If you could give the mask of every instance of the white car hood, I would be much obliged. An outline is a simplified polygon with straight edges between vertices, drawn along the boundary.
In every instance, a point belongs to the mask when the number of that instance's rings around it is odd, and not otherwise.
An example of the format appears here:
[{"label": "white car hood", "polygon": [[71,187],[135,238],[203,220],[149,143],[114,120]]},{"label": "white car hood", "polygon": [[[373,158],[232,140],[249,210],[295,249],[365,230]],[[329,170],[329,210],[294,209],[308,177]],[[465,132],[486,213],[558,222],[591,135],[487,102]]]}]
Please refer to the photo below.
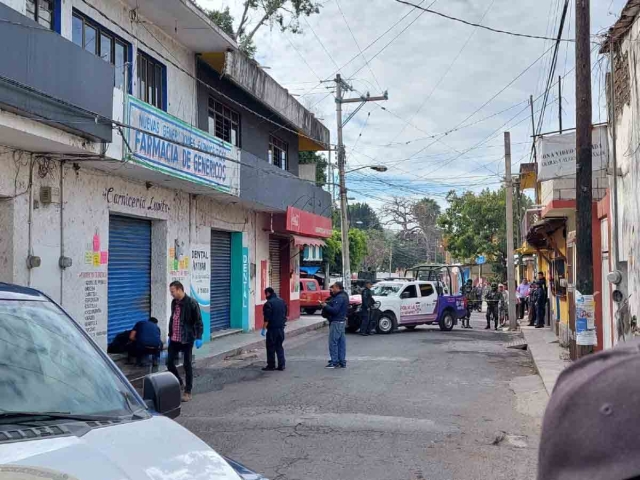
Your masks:
[{"label": "white car hood", "polygon": [[[175,422],[165,417],[155,417],[120,425],[95,429],[81,437],[72,436],[21,442],[0,445],[0,478],[23,478],[17,477],[3,477],[3,467],[14,466],[42,468],[46,471],[69,475],[70,480],[240,480],[240,478],[222,457],[194,435]],[[27,473],[24,478],[66,478],[61,476],[39,476],[34,472],[32,477]]]}]

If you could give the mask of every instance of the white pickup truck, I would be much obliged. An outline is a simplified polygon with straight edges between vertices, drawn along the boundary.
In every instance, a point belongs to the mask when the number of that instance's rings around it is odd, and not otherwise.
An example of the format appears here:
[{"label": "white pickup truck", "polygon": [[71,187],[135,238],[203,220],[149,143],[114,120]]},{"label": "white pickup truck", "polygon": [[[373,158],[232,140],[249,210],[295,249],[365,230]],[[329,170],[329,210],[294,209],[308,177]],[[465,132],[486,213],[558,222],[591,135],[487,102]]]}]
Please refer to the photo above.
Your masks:
[{"label": "white pickup truck", "polygon": [[400,281],[382,282],[375,285],[372,292],[375,300],[380,303],[380,315],[377,327],[379,333],[390,333],[401,326],[411,330],[422,324],[438,324],[441,330],[449,332],[466,313],[463,297],[459,295],[450,295],[444,283],[437,281]]}]

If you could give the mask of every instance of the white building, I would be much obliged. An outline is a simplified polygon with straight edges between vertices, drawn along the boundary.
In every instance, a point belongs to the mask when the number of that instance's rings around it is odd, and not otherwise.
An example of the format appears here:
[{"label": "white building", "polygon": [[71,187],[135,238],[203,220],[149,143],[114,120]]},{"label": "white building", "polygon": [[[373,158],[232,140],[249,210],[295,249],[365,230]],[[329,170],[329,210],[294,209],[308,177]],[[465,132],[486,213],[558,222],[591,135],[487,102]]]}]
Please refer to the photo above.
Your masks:
[{"label": "white building", "polygon": [[248,330],[261,326],[262,289],[271,284],[289,302],[294,318],[299,311],[299,251],[310,237],[325,237],[330,227],[330,196],[312,183],[298,179],[298,151],[327,149],[329,131],[252,61],[237,51],[237,45],[188,0],[0,0],[0,109],[0,280],[41,289],[76,318],[104,349],[118,333],[153,315],[166,333],[170,306],[168,283],[179,279],[201,303],[207,332],[228,328]]}]

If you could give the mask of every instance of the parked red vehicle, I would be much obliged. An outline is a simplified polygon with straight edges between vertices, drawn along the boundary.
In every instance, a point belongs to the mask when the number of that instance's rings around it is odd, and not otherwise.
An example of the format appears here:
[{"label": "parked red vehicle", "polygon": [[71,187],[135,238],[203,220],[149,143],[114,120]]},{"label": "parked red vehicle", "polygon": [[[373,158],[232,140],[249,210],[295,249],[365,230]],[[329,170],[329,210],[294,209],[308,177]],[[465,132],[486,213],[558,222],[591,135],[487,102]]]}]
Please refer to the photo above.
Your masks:
[{"label": "parked red vehicle", "polygon": [[311,278],[306,278],[300,280],[300,294],[301,310],[310,315],[313,315],[321,309],[321,303],[326,301],[330,296],[330,290],[322,290],[318,281]]}]

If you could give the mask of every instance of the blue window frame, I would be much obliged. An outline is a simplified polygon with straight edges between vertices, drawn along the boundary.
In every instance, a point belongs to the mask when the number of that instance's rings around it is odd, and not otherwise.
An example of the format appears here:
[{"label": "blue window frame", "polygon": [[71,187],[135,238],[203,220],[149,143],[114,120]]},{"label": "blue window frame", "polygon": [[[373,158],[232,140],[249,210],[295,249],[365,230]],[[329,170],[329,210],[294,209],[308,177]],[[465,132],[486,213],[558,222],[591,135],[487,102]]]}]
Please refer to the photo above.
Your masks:
[{"label": "blue window frame", "polygon": [[115,74],[114,83],[117,88],[124,89],[125,73],[127,74],[129,79],[127,90],[131,94],[131,44],[96,22],[74,9],[72,20],[72,41],[82,48],[100,57],[115,66]]},{"label": "blue window frame", "polygon": [[167,110],[166,93],[166,66],[138,49],[137,62],[137,97],[141,100],[157,108],[165,111]]}]

